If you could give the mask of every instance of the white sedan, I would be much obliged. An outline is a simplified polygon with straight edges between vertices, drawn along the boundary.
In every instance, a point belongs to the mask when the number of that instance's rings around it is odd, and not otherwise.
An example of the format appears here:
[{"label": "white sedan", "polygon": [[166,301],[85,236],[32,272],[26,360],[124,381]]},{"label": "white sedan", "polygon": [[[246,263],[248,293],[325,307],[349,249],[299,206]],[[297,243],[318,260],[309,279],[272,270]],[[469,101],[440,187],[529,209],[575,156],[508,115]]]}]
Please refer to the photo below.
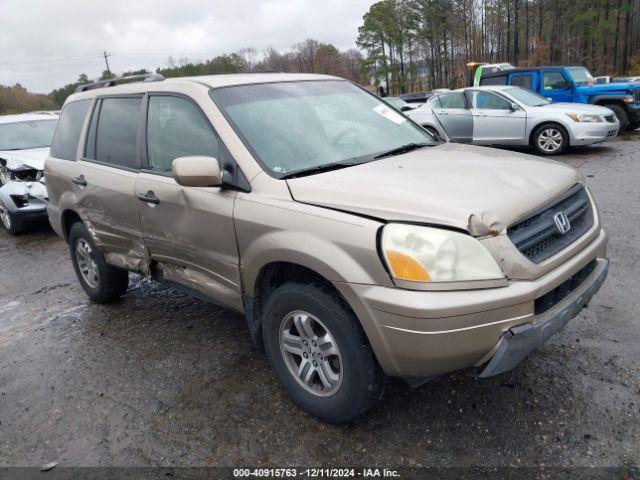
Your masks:
[{"label": "white sedan", "polygon": [[616,136],[619,129],[619,123],[613,111],[605,107],[573,103],[553,103],[549,100],[528,90],[513,86],[483,86],[443,92],[434,95],[422,106],[404,113],[417,123],[441,138],[463,143],[471,143],[479,145],[531,145],[539,154],[550,155],[562,153],[570,146],[591,145]]}]

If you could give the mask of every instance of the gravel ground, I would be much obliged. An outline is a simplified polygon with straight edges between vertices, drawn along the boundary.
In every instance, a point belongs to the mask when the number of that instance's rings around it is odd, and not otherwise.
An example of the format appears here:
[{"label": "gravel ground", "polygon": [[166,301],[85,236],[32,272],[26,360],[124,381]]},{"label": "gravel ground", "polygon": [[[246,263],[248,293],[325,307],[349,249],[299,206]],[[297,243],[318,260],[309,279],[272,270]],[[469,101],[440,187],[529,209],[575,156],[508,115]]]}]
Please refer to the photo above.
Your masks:
[{"label": "gravel ground", "polygon": [[573,151],[560,160],[583,170],[596,197],[610,236],[611,275],[589,308],[512,372],[481,382],[468,372],[442,377],[414,391],[400,381],[392,381],[382,403],[365,417],[348,426],[329,426],[298,410],[278,386],[262,355],[252,348],[242,316],[134,276],[128,294],[118,303],[106,306],[89,303],[75,279],[65,243],[46,228],[13,239],[0,230],[0,466],[42,465],[56,461],[61,466],[283,466],[287,465],[504,466],[640,466],[640,242],[640,135],[628,135],[607,144]]}]

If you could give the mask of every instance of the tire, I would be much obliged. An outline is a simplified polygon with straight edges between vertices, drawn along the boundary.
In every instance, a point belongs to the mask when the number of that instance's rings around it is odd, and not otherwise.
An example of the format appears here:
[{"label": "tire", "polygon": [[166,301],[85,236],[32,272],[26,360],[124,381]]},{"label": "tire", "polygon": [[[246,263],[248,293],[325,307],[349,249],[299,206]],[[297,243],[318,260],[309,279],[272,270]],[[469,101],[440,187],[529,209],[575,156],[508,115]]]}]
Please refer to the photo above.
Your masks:
[{"label": "tire", "polygon": [[430,134],[438,141],[444,141],[439,133],[434,127],[427,125],[423,125],[423,128]]},{"label": "tire", "polygon": [[557,155],[563,153],[569,147],[569,136],[565,128],[558,124],[554,123],[548,123],[538,126],[535,130],[532,136],[531,145],[538,154],[543,155]]},{"label": "tire", "polygon": [[90,299],[98,303],[108,303],[117,299],[127,292],[128,284],[128,272],[106,264],[103,255],[95,245],[86,227],[80,222],[76,222],[71,227],[68,239],[70,254],[76,275],[83,289]]},{"label": "tire", "polygon": [[[268,298],[264,307],[262,327],[265,350],[270,364],[281,384],[292,399],[301,409],[327,422],[340,423],[350,422],[364,413],[382,396],[386,382],[386,378],[356,317],[340,297],[328,287],[315,283],[307,284],[287,282],[276,289]],[[309,382],[305,383],[293,372],[304,363],[302,375],[308,374]],[[313,334],[300,334],[298,326],[303,324],[301,331],[310,326]],[[292,353],[284,350],[286,344],[298,353]],[[288,342],[281,340],[288,334]],[[323,382],[321,374],[328,381]]]},{"label": "tire", "polygon": [[17,219],[15,215],[7,209],[2,201],[0,199],[0,223],[4,228],[10,235],[17,235],[22,232],[22,227],[21,222]]},{"label": "tire", "polygon": [[603,106],[608,108],[612,110],[615,114],[620,124],[619,132],[626,131],[629,127],[629,118],[627,113],[623,107],[617,104],[607,104]]}]

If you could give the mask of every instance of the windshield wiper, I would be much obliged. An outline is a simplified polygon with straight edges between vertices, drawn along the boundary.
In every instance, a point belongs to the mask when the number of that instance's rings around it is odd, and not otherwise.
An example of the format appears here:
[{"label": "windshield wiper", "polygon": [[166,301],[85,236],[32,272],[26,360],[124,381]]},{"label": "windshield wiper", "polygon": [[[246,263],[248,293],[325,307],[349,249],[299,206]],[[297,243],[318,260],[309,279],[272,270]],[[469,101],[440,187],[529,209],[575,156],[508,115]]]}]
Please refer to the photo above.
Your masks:
[{"label": "windshield wiper", "polygon": [[406,153],[428,146],[433,145],[432,143],[425,142],[423,143],[410,143],[384,152],[375,156],[374,159],[378,159],[386,157],[398,155]]},{"label": "windshield wiper", "polygon": [[280,179],[287,179],[319,173],[348,167],[358,165],[364,162],[334,162],[332,163],[319,165],[306,169],[295,171],[280,177]]}]

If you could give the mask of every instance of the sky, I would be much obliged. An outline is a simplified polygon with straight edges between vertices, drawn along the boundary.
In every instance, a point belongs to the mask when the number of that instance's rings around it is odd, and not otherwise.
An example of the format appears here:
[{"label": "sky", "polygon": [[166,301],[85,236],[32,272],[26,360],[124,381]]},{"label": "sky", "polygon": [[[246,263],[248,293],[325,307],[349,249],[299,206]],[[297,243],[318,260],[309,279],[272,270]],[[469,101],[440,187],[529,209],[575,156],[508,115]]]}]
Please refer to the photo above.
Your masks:
[{"label": "sky", "polygon": [[357,28],[361,25],[362,17],[374,0],[102,0],[0,0],[0,84],[9,85],[19,83],[31,91],[47,93],[53,89],[76,81],[80,73],[86,73],[91,78],[97,78],[105,68],[102,51],[110,53],[109,62],[111,70],[118,73],[128,70],[166,66],[168,57],[202,60],[251,46],[259,51],[270,45],[282,52],[309,37],[345,49],[355,47]]}]

